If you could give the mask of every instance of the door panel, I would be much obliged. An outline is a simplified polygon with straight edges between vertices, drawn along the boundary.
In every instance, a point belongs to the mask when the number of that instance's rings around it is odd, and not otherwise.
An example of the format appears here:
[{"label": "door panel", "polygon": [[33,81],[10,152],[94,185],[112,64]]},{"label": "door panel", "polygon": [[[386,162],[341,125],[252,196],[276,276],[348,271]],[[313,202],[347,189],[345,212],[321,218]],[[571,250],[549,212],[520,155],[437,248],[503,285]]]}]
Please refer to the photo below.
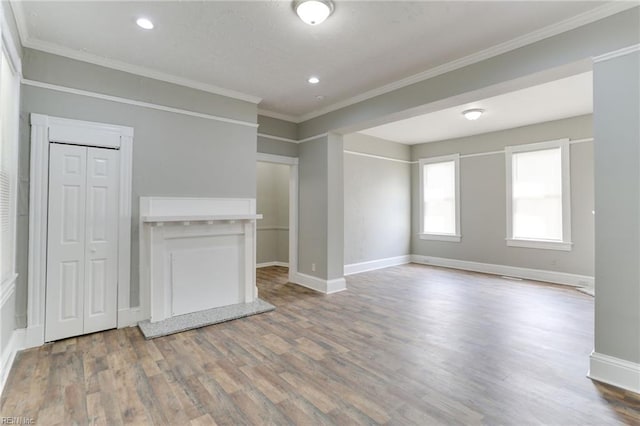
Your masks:
[{"label": "door panel", "polygon": [[47,265],[46,317],[45,340],[50,341],[81,334],[83,333],[83,312],[84,296],[82,283],[84,278],[86,166],[86,147],[51,144],[50,149]]},{"label": "door panel", "polygon": [[117,324],[117,281],[118,205],[119,177],[119,162],[118,151],[110,149],[87,148],[87,156],[86,247],[85,256],[86,262],[85,275],[84,326],[84,332],[89,333],[110,328],[115,328]]},{"label": "door panel", "polygon": [[119,151],[70,145],[50,144],[48,235],[48,243],[45,342],[117,327],[117,269],[119,165]]}]

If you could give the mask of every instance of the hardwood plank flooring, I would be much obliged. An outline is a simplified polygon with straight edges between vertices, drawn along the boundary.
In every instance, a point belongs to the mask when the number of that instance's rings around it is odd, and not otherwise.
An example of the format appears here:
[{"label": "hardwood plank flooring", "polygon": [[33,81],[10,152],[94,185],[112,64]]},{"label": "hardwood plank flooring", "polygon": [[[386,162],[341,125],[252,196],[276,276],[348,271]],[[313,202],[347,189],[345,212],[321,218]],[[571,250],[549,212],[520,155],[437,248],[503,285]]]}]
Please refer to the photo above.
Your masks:
[{"label": "hardwood plank flooring", "polygon": [[593,299],[570,288],[525,281],[512,281],[488,275],[410,264],[347,277],[349,291],[327,296],[287,283],[286,268],[274,267],[258,269],[259,296],[276,306],[276,311],[147,341],[136,328],[115,330],[64,340],[19,353],[0,401],[0,416],[33,418],[38,425],[116,425],[120,424],[193,425],[293,424],[304,425],[362,424],[427,425],[593,425],[640,424],[640,396],[586,379],[589,355],[593,344]]}]

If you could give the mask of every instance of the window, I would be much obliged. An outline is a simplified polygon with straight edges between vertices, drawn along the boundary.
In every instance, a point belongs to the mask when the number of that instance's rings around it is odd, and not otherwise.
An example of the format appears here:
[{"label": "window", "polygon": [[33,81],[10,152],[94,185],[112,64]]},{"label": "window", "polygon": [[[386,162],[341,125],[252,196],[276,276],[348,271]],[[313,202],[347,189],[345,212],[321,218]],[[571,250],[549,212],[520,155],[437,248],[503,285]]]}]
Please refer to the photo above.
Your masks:
[{"label": "window", "polygon": [[461,238],[460,233],[460,220],[459,207],[460,203],[459,190],[459,154],[425,159],[419,161],[420,173],[421,215],[421,228],[420,239],[460,242]]},{"label": "window", "polygon": [[571,251],[570,220],[569,146],[568,140],[561,140],[518,146],[506,147],[507,215],[507,245],[511,246]]},{"label": "window", "polygon": [[0,51],[0,287],[10,286],[17,276],[15,272],[15,242],[17,202],[18,160],[18,134],[19,114],[18,110],[19,94],[19,75],[13,68],[5,49],[3,39],[3,47]]}]

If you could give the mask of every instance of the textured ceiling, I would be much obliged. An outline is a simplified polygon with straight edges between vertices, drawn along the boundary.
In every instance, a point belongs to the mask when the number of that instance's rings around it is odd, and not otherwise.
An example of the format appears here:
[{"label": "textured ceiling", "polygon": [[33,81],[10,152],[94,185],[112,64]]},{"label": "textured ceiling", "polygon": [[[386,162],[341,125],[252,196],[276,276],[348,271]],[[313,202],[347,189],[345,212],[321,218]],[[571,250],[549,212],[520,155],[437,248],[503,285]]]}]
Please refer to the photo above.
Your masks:
[{"label": "textured ceiling", "polygon": [[[290,1],[234,1],[78,2],[21,2],[12,4],[17,13],[23,41],[26,46],[107,63],[112,60],[263,98],[259,108],[281,114],[300,117],[357,95],[520,36],[600,6],[602,2],[580,1],[556,2],[497,1],[493,2],[466,2],[338,1],[333,15],[322,25],[312,27],[301,22],[294,14]],[[151,31],[140,30],[134,23],[138,16],[150,17],[157,27]],[[322,81],[313,87],[305,81],[310,75],[318,75]]]}]

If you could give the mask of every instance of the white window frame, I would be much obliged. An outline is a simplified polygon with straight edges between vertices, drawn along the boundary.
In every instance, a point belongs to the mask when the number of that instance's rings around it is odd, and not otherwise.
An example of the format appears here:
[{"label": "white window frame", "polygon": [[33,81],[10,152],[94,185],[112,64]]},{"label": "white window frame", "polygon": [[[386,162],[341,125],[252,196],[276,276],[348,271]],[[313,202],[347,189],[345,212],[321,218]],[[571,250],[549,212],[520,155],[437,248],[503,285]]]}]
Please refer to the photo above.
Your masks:
[{"label": "white window frame", "polygon": [[[573,243],[571,237],[571,196],[570,173],[570,146],[569,139],[555,140],[523,145],[509,146],[505,147],[506,173],[506,242],[507,246],[514,247],[567,251],[571,251]],[[514,153],[537,151],[560,148],[561,152],[562,200],[562,241],[537,239],[517,239],[513,237],[513,177],[512,173],[513,157]]]},{"label": "white window frame", "polygon": [[[460,154],[452,154],[450,155],[419,159],[419,181],[420,219],[420,229],[419,238],[423,240],[429,240],[453,242],[461,242],[460,211]],[[424,166],[428,164],[447,162],[454,161],[455,167],[455,234],[426,233],[424,230]]]}]

